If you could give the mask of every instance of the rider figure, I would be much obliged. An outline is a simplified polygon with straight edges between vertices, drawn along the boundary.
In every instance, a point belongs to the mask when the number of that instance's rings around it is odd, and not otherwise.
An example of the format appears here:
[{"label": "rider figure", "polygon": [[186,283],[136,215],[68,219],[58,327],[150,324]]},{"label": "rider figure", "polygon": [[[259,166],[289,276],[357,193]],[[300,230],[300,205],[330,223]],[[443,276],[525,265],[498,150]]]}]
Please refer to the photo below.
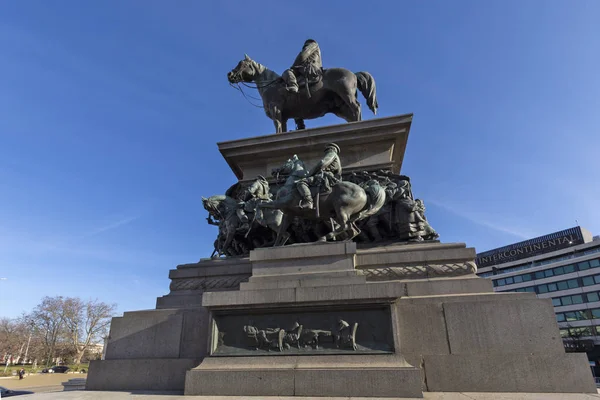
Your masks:
[{"label": "rider figure", "polygon": [[247,189],[244,196],[244,201],[248,201],[251,199],[270,200],[272,195],[269,190],[269,184],[265,177],[259,175],[254,183],[250,186]]},{"label": "rider figure", "polygon": [[297,93],[299,89],[296,77],[297,74],[304,76],[307,81],[322,74],[322,65],[321,54],[319,46],[315,40],[309,39],[304,43],[302,50],[296,58],[291,68],[286,70],[281,76],[286,84],[286,89],[291,92]]},{"label": "rider figure", "polygon": [[340,150],[339,146],[334,143],[326,144],[325,151],[325,155],[323,158],[310,172],[307,179],[302,179],[296,182],[296,186],[302,198],[300,204],[300,208],[305,209],[313,209],[313,202],[309,186],[309,179],[321,171],[327,191],[335,184],[341,181],[342,177],[342,173],[341,162],[339,156]]},{"label": "rider figure", "polygon": [[[269,184],[265,177],[258,175],[257,179],[245,191],[242,197],[243,201],[239,203],[238,214],[238,218],[241,211],[248,222],[248,218],[245,212],[255,212],[255,209],[258,203],[271,200],[272,196],[269,189]],[[251,227],[248,224],[248,229]]]}]

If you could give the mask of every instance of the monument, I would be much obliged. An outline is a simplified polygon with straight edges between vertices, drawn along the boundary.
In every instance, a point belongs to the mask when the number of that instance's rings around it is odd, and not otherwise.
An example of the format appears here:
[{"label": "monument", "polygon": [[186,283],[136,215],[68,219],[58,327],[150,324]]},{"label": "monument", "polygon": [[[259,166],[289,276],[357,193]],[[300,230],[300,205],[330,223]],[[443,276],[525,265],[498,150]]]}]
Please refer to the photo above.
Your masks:
[{"label": "monument", "polygon": [[[213,255],[196,263],[180,265],[169,273],[170,293],[157,299],[156,310],[128,312],[112,321],[104,360],[90,363],[87,390],[150,390],[181,391],[189,395],[423,397],[423,391],[596,393],[585,354],[565,353],[550,299],[537,299],[533,293],[494,293],[490,281],[476,276],[475,250],[462,243],[442,243],[426,216],[424,202],[415,196],[419,186],[400,172],[413,117],[409,114],[362,121],[356,92],[361,90],[373,112],[377,107],[374,78],[368,73],[321,69],[318,44],[308,40],[293,66],[281,77],[247,56],[227,75],[230,83],[256,81],[268,117],[273,119],[277,133],[218,143],[219,150],[238,179],[224,194],[210,194],[202,200],[208,223],[217,226]],[[349,123],[304,130],[304,119],[314,118],[333,112]],[[299,129],[286,133],[286,120],[294,118]]]}]

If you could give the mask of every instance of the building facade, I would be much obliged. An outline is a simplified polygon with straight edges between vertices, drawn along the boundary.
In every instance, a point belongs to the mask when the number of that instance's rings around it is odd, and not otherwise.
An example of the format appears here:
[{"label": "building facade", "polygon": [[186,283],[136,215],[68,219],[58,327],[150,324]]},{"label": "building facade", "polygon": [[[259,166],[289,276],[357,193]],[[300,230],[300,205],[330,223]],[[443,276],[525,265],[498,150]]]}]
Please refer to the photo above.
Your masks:
[{"label": "building facade", "polygon": [[593,237],[589,231],[580,227],[579,226],[477,254],[478,275],[492,280],[495,291],[502,292],[506,291],[535,293],[539,298],[551,298],[562,338],[567,351],[586,351],[596,376],[600,376],[600,340],[600,236]]}]

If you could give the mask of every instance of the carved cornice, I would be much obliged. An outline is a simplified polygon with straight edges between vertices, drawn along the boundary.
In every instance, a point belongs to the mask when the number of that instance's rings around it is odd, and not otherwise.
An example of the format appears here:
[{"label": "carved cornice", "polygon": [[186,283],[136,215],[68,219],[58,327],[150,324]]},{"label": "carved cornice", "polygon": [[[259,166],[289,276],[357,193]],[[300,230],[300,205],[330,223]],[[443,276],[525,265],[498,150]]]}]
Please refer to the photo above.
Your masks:
[{"label": "carved cornice", "polygon": [[201,277],[178,279],[172,279],[170,286],[170,291],[191,290],[211,291],[224,290],[238,290],[241,282],[247,282],[250,276],[248,273],[243,275],[235,275],[219,276]]},{"label": "carved cornice", "polygon": [[359,269],[359,274],[365,275],[368,281],[382,281],[406,279],[420,279],[440,277],[446,277],[467,275],[476,273],[477,268],[474,261],[469,261],[460,263],[430,264],[422,265],[390,267]]}]

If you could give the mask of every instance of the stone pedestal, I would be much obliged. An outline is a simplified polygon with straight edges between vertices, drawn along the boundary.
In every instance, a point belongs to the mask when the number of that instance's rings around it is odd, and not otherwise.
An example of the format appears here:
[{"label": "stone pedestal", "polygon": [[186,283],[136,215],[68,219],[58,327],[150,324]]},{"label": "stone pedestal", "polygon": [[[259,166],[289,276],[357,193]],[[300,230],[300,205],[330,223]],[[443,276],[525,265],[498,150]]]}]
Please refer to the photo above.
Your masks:
[{"label": "stone pedestal", "polygon": [[[391,299],[368,290],[367,278],[356,269],[356,244],[352,242],[296,245],[278,248],[261,249],[251,252],[252,274],[247,283],[241,283],[239,291],[205,293],[202,304],[212,312],[213,334],[209,345],[211,356],[187,374],[185,393],[191,395],[322,396],[407,397],[422,397],[420,370],[407,363],[401,355],[393,350],[399,346],[394,334],[395,315],[391,310]],[[246,343],[243,327],[250,319],[261,329],[261,324],[291,325],[295,321],[303,328],[299,343],[294,342],[289,348],[282,348],[275,343],[274,349],[254,348]],[[352,327],[355,323],[356,347],[335,345],[328,341],[340,319],[346,320]],[[313,332],[317,335],[318,344],[311,343]],[[353,288],[367,289],[356,292]]]},{"label": "stone pedestal", "polygon": [[[565,354],[550,301],[528,293],[494,293],[490,281],[473,275],[474,250],[462,244],[401,244],[372,249],[356,249],[354,242],[300,245],[256,250],[247,258],[205,261],[180,266],[171,272],[171,293],[158,299],[157,309],[127,313],[113,320],[105,360],[92,362],[87,381],[87,390],[185,390],[185,394],[224,395],[259,395],[419,397],[422,391],[581,392],[594,393],[596,389],[588,368],[585,354]],[[328,313],[324,319],[341,317],[358,321],[357,350],[324,348],[322,352],[303,349],[261,352],[243,344],[229,352],[219,353],[219,334],[239,333],[218,331],[219,318],[252,318],[264,321],[275,315],[286,325],[297,317],[315,316],[307,325]],[[370,343],[364,338],[371,333],[381,338]],[[443,270],[453,276],[440,276]]]},{"label": "stone pedestal", "polygon": [[[335,396],[420,397],[422,391],[596,392],[584,354],[565,354],[551,303],[528,293],[494,293],[490,281],[477,277],[468,270],[474,251],[460,244],[421,244],[389,246],[377,250],[357,250],[354,243],[343,243],[303,245],[258,250],[251,253],[252,275],[238,290],[204,293],[202,303],[212,315],[213,334],[209,342],[209,357],[186,374],[185,394],[216,395],[220,394],[270,396],[280,395]],[[238,353],[220,351],[227,342],[221,335],[243,336],[241,326],[252,318],[258,321],[282,321],[282,328],[297,316],[307,325],[324,319],[319,315],[329,310],[338,315],[350,315],[358,321],[358,330],[366,330],[369,334],[385,336],[376,327],[390,325],[391,345],[386,351],[376,352],[377,343],[369,343],[364,331],[356,336],[358,347],[355,351],[330,355],[327,350],[305,352],[289,349],[266,352],[247,346]],[[461,276],[414,279],[397,279],[401,270],[426,272],[433,268],[435,277],[443,266],[467,265],[452,271],[463,271]],[[224,315],[238,317],[238,325],[228,322],[226,331],[221,330],[220,318]],[[377,307],[389,310],[389,315],[368,316]],[[361,348],[361,341],[365,341],[367,349]],[[351,311],[363,313],[362,318]],[[347,384],[339,385],[340,378]]]},{"label": "stone pedestal", "polygon": [[356,171],[374,171],[387,168],[395,173],[400,171],[412,121],[413,114],[395,116],[289,132],[284,134],[267,135],[218,143],[219,150],[240,182],[248,182],[254,180],[259,175],[269,177],[273,168],[280,167],[283,162],[295,154],[308,165],[313,165],[322,158],[324,146],[328,143],[335,142],[342,150],[340,156],[345,173]]},{"label": "stone pedestal", "polygon": [[[105,360],[91,362],[86,385],[87,390],[142,390],[181,391],[187,394],[276,396],[421,397],[423,391],[597,393],[585,354],[565,354],[550,299],[538,299],[531,293],[493,293],[491,281],[475,276],[475,250],[460,243],[390,243],[357,248],[353,242],[331,242],[256,249],[248,257],[211,260],[182,265],[170,271],[170,294],[158,298],[155,310],[128,312],[112,321]],[[220,143],[219,149],[243,186],[260,175],[269,176],[271,169],[296,154],[311,166],[321,157],[325,143],[335,142],[343,149],[340,155],[344,172],[388,170],[399,174],[412,119],[411,114]]]}]

